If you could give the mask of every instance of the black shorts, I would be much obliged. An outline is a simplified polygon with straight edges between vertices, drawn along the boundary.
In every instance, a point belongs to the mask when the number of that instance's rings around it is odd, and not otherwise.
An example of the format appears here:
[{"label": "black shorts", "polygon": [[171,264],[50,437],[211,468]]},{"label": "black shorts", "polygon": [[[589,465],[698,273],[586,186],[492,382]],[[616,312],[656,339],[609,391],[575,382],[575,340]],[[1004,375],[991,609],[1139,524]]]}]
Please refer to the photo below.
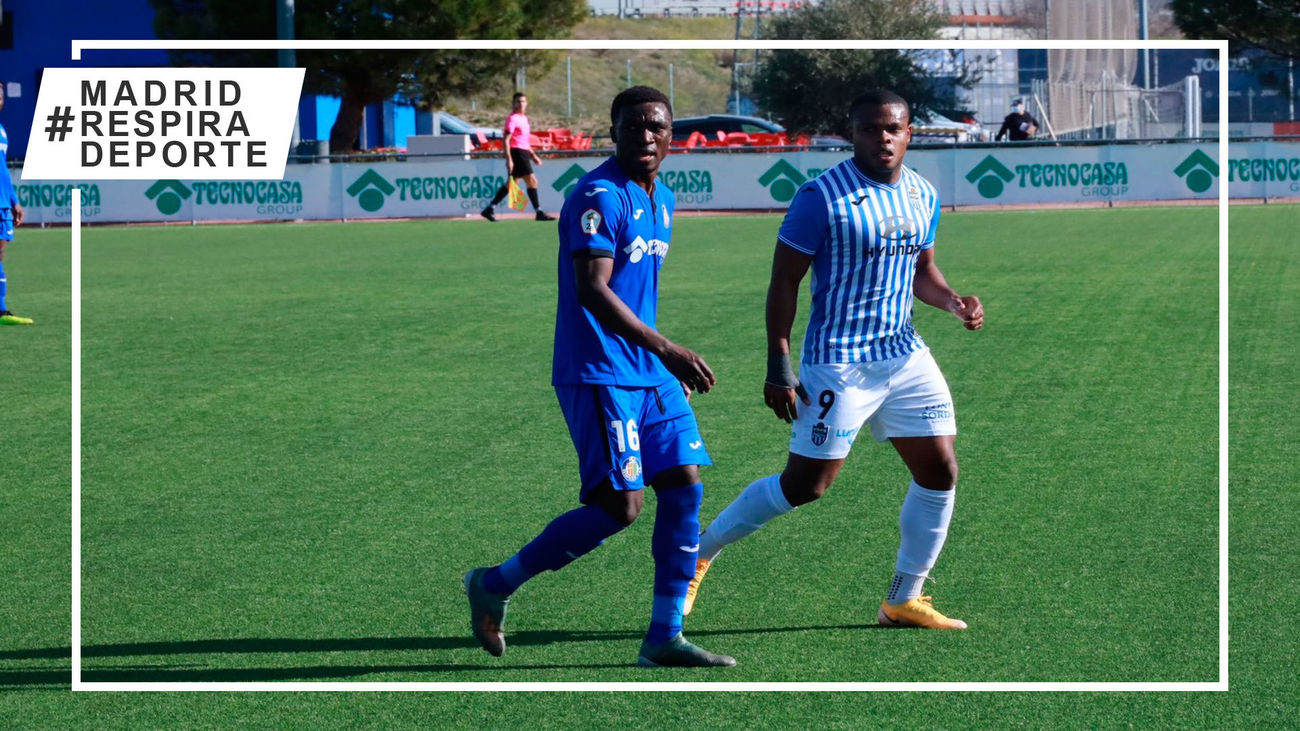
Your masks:
[{"label": "black shorts", "polygon": [[512,147],[510,151],[513,167],[512,177],[518,178],[534,174],[531,151]]}]

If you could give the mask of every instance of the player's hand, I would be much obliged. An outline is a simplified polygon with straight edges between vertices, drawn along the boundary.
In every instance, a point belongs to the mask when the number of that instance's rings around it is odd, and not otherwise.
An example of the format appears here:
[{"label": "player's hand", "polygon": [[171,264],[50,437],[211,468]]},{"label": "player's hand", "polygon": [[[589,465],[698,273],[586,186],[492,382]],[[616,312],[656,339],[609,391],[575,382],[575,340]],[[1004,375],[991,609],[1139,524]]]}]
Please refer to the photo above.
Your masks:
[{"label": "player's hand", "polygon": [[661,360],[667,368],[686,388],[706,394],[716,383],[716,377],[711,369],[701,356],[686,348],[670,343]]},{"label": "player's hand", "polygon": [[17,227],[22,225],[25,215],[23,207],[19,204],[15,202],[13,206],[14,225]]},{"label": "player's hand", "polygon": [[970,295],[959,297],[952,310],[953,314],[962,322],[965,328],[972,331],[980,329],[983,325],[984,313],[981,302],[977,296]]},{"label": "player's hand", "polygon": [[681,383],[685,398],[689,401],[693,393],[690,387],[686,383]]},{"label": "player's hand", "polygon": [[772,409],[777,417],[788,423],[797,418],[797,401],[802,401],[804,405],[811,405],[811,401],[801,383],[792,389],[768,383],[764,383],[764,399],[767,406]]}]

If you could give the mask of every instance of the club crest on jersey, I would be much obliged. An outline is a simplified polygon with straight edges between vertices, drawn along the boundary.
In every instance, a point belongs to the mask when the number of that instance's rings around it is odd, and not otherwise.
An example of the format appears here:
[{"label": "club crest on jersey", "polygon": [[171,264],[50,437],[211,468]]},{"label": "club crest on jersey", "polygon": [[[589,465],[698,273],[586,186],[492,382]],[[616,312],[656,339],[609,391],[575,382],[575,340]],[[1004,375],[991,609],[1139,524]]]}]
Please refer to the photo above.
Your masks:
[{"label": "club crest on jersey", "polygon": [[811,439],[813,444],[817,446],[823,445],[828,438],[829,430],[826,424],[822,422],[819,422],[813,426],[811,433]]},{"label": "club crest on jersey", "polygon": [[877,224],[877,234],[880,239],[892,241],[899,241],[913,237],[917,232],[917,226],[911,218],[904,216],[891,216],[881,219]]},{"label": "club crest on jersey", "polygon": [[595,234],[598,230],[602,220],[602,216],[594,209],[589,209],[581,215],[581,227],[583,232],[589,234]]},{"label": "club crest on jersey", "polygon": [[638,459],[634,456],[628,456],[622,463],[620,469],[622,475],[625,480],[629,482],[635,481],[641,475],[641,467]]},{"label": "club crest on jersey", "polygon": [[922,209],[922,199],[920,190],[914,186],[910,186],[907,191],[907,195],[914,208],[918,209]]},{"label": "club crest on jersey", "polygon": [[662,258],[666,256],[669,246],[668,242],[655,239],[647,241],[639,235],[622,250],[628,254],[628,261],[634,264],[640,261],[646,255],[658,256]]}]

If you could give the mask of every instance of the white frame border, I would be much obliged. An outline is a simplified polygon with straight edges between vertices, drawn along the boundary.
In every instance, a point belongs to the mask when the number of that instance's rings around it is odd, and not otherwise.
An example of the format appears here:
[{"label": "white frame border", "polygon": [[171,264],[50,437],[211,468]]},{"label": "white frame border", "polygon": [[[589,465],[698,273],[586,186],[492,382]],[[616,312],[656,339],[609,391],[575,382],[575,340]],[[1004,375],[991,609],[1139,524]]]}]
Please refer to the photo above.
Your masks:
[{"label": "white frame border", "polygon": [[840,40],[830,41],[663,40],[527,40],[505,41],[457,40],[419,41],[217,41],[83,40],[71,40],[71,60],[80,61],[83,50],[216,50],[341,49],[345,50],[422,49],[506,50],[525,49],[568,50],[591,49],[621,50],[834,49],[1167,49],[1218,50],[1219,67],[1219,543],[1219,680],[1200,682],[590,682],[299,682],[91,682],[82,680],[81,619],[81,191],[74,188],[71,253],[72,427],[72,605],[71,610],[72,692],[203,691],[301,692],[306,691],[394,691],[401,692],[604,691],[653,692],[672,691],[737,692],[769,691],[832,692],[857,691],[880,692],[1200,692],[1229,690],[1228,533],[1228,177],[1228,41],[1119,40],[1055,41],[907,41]]}]

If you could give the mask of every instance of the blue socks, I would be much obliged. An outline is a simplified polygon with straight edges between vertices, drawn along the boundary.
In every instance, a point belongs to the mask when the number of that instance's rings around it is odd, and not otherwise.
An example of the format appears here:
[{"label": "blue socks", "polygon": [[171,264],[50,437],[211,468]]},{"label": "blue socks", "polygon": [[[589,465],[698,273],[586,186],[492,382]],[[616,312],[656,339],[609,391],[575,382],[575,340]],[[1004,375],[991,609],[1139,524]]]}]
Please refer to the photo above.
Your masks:
[{"label": "blue socks", "polygon": [[655,564],[654,593],[651,621],[646,637],[647,643],[658,644],[668,641],[682,631],[684,602],[688,586],[694,576],[699,547],[699,511],[702,500],[703,488],[700,483],[658,492],[656,517],[652,540],[652,553]]},{"label": "blue socks", "polygon": [[484,589],[495,594],[510,594],[530,578],[546,570],[556,571],[596,548],[606,539],[625,527],[598,506],[587,505],[557,516],[540,534],[504,563],[489,570],[484,577]]},{"label": "blue socks", "polygon": [[3,262],[0,260],[0,311],[8,309],[5,303],[5,298],[7,290],[6,276],[4,272]]},{"label": "blue socks", "polygon": [[[703,492],[702,484],[695,484],[658,492],[656,515],[651,547],[655,565],[654,594],[650,626],[645,639],[654,644],[666,642],[682,631],[684,602],[688,585],[694,576],[699,547],[699,513]],[[596,548],[607,538],[622,530],[624,526],[599,507],[587,505],[568,512],[556,518],[535,538],[507,561],[488,570],[483,579],[485,589],[490,593],[509,595],[534,576],[544,571],[556,571]]]}]

